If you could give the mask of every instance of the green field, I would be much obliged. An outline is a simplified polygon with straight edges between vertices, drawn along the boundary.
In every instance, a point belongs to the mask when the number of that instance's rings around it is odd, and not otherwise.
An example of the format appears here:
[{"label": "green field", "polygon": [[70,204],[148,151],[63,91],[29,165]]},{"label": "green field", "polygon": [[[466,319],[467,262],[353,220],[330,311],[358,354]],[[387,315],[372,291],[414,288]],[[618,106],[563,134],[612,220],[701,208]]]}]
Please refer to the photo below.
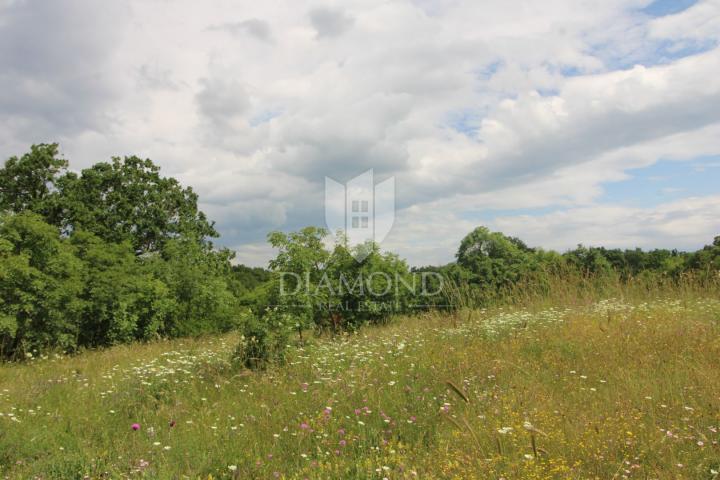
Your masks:
[{"label": "green field", "polygon": [[0,468],[5,478],[507,478],[715,478],[720,467],[720,300],[681,294],[643,301],[614,299],[582,304],[437,313],[397,319],[387,326],[367,328],[351,336],[316,338],[292,347],[286,364],[256,374],[232,366],[229,360],[237,340],[235,335],[124,346],[67,357],[54,356],[0,367]]}]

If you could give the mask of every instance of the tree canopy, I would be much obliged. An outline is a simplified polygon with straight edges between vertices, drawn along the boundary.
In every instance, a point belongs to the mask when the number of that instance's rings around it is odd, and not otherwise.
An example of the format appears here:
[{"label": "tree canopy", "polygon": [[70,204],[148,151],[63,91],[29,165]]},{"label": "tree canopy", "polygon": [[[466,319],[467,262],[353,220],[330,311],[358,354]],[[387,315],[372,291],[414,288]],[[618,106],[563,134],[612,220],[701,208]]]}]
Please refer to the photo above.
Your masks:
[{"label": "tree canopy", "polygon": [[161,176],[159,167],[150,160],[136,157],[114,158],[76,173],[68,170],[68,162],[60,157],[57,144],[34,145],[26,155],[9,158],[0,172],[0,355],[15,357],[55,348],[65,351],[161,337],[225,331],[235,327],[246,308],[241,305],[240,294],[247,291],[232,274],[231,251],[214,249],[210,239],[218,235],[213,225],[198,208],[198,198],[191,188],[181,186],[177,180]]}]

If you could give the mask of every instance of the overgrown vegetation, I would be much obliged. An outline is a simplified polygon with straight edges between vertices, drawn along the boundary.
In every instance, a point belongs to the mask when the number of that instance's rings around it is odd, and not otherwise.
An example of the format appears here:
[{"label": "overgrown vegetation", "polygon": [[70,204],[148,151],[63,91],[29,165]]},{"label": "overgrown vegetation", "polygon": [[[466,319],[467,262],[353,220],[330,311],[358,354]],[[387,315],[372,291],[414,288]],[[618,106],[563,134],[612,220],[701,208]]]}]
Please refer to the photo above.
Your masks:
[{"label": "overgrown vegetation", "polygon": [[36,358],[27,363],[0,365],[0,474],[6,478],[261,478],[302,479],[527,478],[532,479],[620,478],[641,479],[715,478],[720,465],[717,400],[720,389],[718,288],[681,283],[668,290],[663,284],[647,292],[618,283],[618,298],[571,297],[517,307],[426,313],[334,338],[309,338],[301,346],[294,335],[282,366],[269,366],[262,374],[239,370],[228,361],[237,339],[235,335],[124,346],[77,356]]},{"label": "overgrown vegetation", "polygon": [[527,246],[522,240],[478,227],[461,241],[453,264],[412,269],[400,258],[371,244],[349,247],[342,237],[328,248],[328,231],[313,226],[292,233],[272,232],[267,238],[278,254],[267,270],[231,264],[233,252],[215,248],[211,240],[219,236],[212,223],[198,208],[198,195],[171,178],[163,177],[152,161],[131,157],[98,163],[78,173],[69,171],[55,144],[34,145],[29,153],[8,160],[0,172],[0,358],[25,358],[53,350],[65,352],[137,341],[240,330],[241,338],[236,357],[238,363],[255,368],[284,360],[288,337],[294,333],[302,343],[310,333],[354,331],[366,324],[382,324],[394,315],[416,314],[435,309],[449,311],[503,304],[522,304],[562,292],[575,295],[613,292],[618,284],[675,286],[690,279],[702,286],[714,282],[720,271],[720,238],[697,252],[622,250],[580,246],[562,254]]},{"label": "overgrown vegetation", "polygon": [[77,174],[67,170],[68,162],[58,157],[58,145],[35,145],[26,155],[9,159],[0,171],[0,275],[0,354],[9,358],[28,357],[52,349],[68,352],[84,347],[106,346],[130,341],[228,331],[236,326],[242,308],[235,293],[238,289],[230,264],[231,251],[214,249],[209,239],[218,235],[213,226],[197,207],[197,195],[189,188],[183,188],[175,180],[160,176],[158,167],[148,160],[130,157],[97,164]]},{"label": "overgrown vegetation", "polygon": [[[194,192],[163,176],[151,161],[130,157],[97,164],[77,174],[58,155],[57,145],[36,145],[25,156],[9,159],[0,173],[0,357],[26,360],[0,365],[0,474],[5,478],[389,478],[717,478],[720,467],[718,418],[720,305],[720,238],[697,252],[618,250],[582,246],[562,254],[529,247],[521,240],[479,227],[461,241],[455,263],[412,269],[401,259],[370,244],[350,248],[342,238],[329,247],[325,229],[310,227],[292,233],[272,232],[267,239],[278,252],[268,270],[231,264],[232,252],[212,246],[218,232],[198,207]],[[82,348],[111,347],[68,357]]]}]

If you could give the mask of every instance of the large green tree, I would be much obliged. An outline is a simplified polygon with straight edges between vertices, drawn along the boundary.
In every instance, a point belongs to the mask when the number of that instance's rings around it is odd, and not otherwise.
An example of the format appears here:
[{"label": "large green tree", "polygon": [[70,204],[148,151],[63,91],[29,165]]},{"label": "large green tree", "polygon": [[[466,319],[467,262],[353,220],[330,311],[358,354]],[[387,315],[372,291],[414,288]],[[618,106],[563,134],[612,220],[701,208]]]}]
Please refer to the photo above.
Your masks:
[{"label": "large green tree", "polygon": [[77,346],[80,333],[80,320],[84,306],[82,298],[83,282],[83,264],[75,255],[74,248],[58,236],[57,230],[43,221],[41,217],[30,212],[0,216],[0,350],[4,356],[30,353],[54,347],[69,351]]},{"label": "large green tree", "polygon": [[502,288],[508,287],[520,280],[522,276],[535,267],[536,262],[532,250],[519,240],[504,235],[498,232],[492,232],[485,227],[478,227],[463,238],[456,255],[458,265],[469,273],[468,281],[479,286],[490,293]]},{"label": "large green tree", "polygon": [[58,144],[40,144],[32,146],[30,151],[20,157],[14,156],[9,158],[0,170],[0,211],[12,212],[17,213],[29,210],[46,216],[51,214],[51,199],[55,193],[57,181],[66,173],[68,162],[58,156]]},{"label": "large green tree", "polygon": [[62,213],[61,226],[68,230],[82,230],[91,232],[108,242],[118,242],[129,241],[137,253],[143,253],[160,251],[168,240],[182,237],[204,243],[208,237],[217,237],[218,233],[202,211],[197,208],[198,197],[190,187],[184,188],[173,178],[160,176],[159,168],[150,160],[134,157],[113,158],[111,163],[102,162],[82,171],[79,176],[71,173],[59,180]]},{"label": "large green tree", "polygon": [[199,209],[197,195],[174,179],[163,177],[155,163],[137,157],[115,158],[110,162],[101,162],[78,173],[68,171],[56,144],[34,145],[26,155],[10,158],[0,170],[0,356],[15,356],[47,349],[73,350],[165,336],[191,335],[224,331],[236,326],[243,311],[238,296],[248,291],[232,273],[230,251],[214,249],[210,239],[217,236],[214,226]]}]

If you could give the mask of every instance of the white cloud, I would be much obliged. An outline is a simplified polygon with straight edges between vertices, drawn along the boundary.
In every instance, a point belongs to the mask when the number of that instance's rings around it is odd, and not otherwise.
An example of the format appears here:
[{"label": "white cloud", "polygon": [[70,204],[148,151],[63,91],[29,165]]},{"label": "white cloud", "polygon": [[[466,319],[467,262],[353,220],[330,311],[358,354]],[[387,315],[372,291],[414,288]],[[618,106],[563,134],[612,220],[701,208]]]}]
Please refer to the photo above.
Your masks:
[{"label": "white cloud", "polygon": [[677,14],[658,18],[650,22],[649,31],[651,37],[660,38],[669,38],[674,40],[689,39],[704,41],[711,40],[716,40],[720,38],[720,0],[705,0],[698,2],[686,10]]},{"label": "white cloud", "polygon": [[[604,184],[625,178],[627,169],[648,166],[664,157],[681,161],[720,154],[720,50],[714,47],[720,28],[713,15],[719,2],[706,0],[678,14],[652,19],[640,11],[650,0],[611,0],[588,5],[574,1],[526,2],[408,1],[352,0],[338,4],[298,1],[284,4],[219,2],[210,7],[190,0],[173,3],[134,0],[117,4],[110,14],[92,10],[90,2],[62,2],[65,9],[32,2],[0,3],[0,87],[0,156],[22,153],[31,142],[58,140],[76,169],[118,154],[146,155],[199,192],[203,207],[217,222],[225,242],[260,258],[270,251],[258,248],[268,230],[323,223],[323,177],[344,181],[372,167],[379,180],[395,174],[398,194],[398,221],[386,244],[420,264],[450,260],[460,238],[490,209],[562,208],[571,217],[598,207]],[[634,237],[605,227],[602,238],[632,243]],[[677,237],[654,226],[658,244],[669,244]],[[704,52],[680,58],[688,41],[703,46]],[[527,222],[527,236],[549,242],[552,235],[542,236]],[[33,26],[36,19],[51,19],[46,33]],[[707,232],[691,223],[691,238],[699,239]],[[523,238],[522,222],[507,225]],[[555,224],[556,237],[570,234]]]},{"label": "white cloud", "polygon": [[712,239],[720,232],[720,195],[701,197],[691,197],[677,201],[658,205],[651,208],[634,208],[617,205],[595,205],[579,208],[575,208],[538,216],[525,215],[496,218],[493,222],[494,227],[509,234],[521,231],[527,243],[560,250],[571,248],[580,243],[588,246],[662,248],[695,249],[700,245],[712,243]]}]

